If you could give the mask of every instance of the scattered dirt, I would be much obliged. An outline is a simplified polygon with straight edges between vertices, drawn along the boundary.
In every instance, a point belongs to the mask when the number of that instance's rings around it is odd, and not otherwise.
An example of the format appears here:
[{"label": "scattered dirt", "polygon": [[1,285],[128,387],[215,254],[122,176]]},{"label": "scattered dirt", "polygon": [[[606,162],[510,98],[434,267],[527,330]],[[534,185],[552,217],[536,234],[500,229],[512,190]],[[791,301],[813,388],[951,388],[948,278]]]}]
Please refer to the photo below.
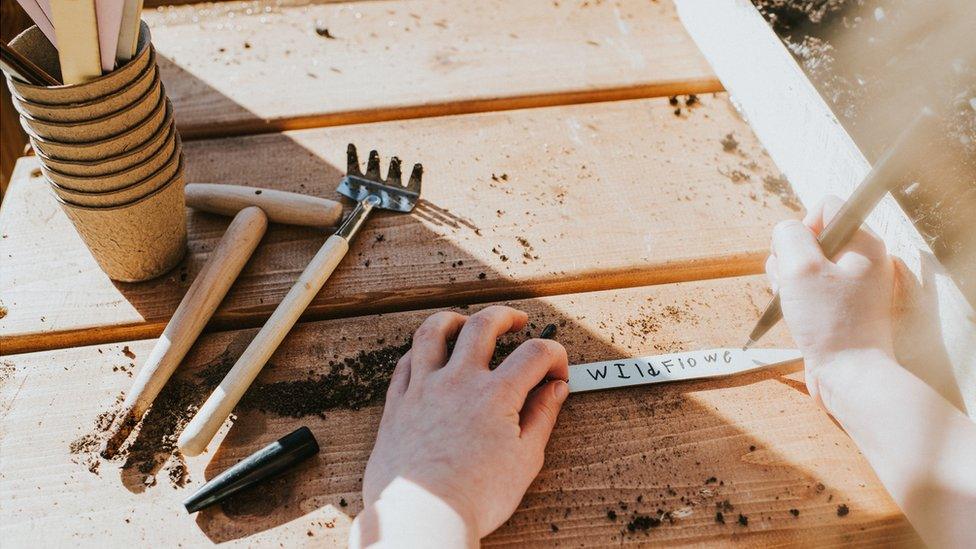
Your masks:
[{"label": "scattered dirt", "polygon": [[2,361],[0,364],[0,388],[2,388],[6,382],[16,371],[16,367],[13,363],[6,361]]},{"label": "scattered dirt", "polygon": [[679,117],[686,112],[690,113],[694,109],[702,105],[702,102],[699,96],[695,94],[688,94],[682,100],[680,95],[672,96],[669,97],[669,104],[674,107],[673,112],[675,116]]},{"label": "scattered dirt", "polygon": [[653,517],[646,515],[638,515],[633,518],[627,525],[626,527],[629,532],[646,531],[651,528],[655,528],[661,526],[661,518]]},{"label": "scattered dirt", "polygon": [[850,514],[850,510],[848,506],[849,505],[844,504],[839,504],[836,512],[838,517],[844,517]]},{"label": "scattered dirt", "polygon": [[539,259],[539,255],[535,253],[535,250],[531,243],[524,236],[520,236],[516,238],[518,242],[523,249],[522,258],[523,256],[523,263],[528,262],[525,260],[532,260]]},{"label": "scattered dirt", "polygon": [[339,408],[356,409],[381,400],[387,388],[390,376],[397,362],[410,347],[410,342],[395,346],[389,346],[373,351],[364,351],[353,357],[349,357],[342,361],[329,363],[329,373],[323,375],[294,381],[284,381],[268,383],[256,383],[245,395],[237,408],[241,410],[253,409],[281,416],[297,418],[312,415],[323,416],[327,410]]},{"label": "scattered dirt", "polygon": [[763,186],[766,191],[778,197],[783,204],[794,211],[801,211],[802,205],[794,193],[787,179],[783,175],[777,176],[767,176],[763,178]]},{"label": "scattered dirt", "polygon": [[[324,416],[328,411],[338,409],[358,409],[382,401],[392,373],[399,359],[411,346],[408,338],[399,343],[390,344],[340,360],[333,360],[328,363],[327,373],[298,380],[256,383],[250,388],[236,408],[237,412],[253,410],[284,417]],[[231,343],[223,353],[191,375],[175,376],[170,379],[146,415],[129,443],[120,449],[116,458],[123,460],[122,468],[132,469],[145,476],[146,486],[155,485],[155,476],[162,466],[173,487],[183,487],[189,480],[188,470],[176,446],[179,434],[230,369],[249,341],[245,336]],[[100,461],[97,451],[124,399],[120,394],[113,409],[102,413],[97,419],[93,430],[71,443],[69,449],[92,473],[97,473]],[[493,369],[529,335],[528,331],[522,334],[507,335],[499,340],[491,365]],[[382,345],[387,341],[381,338],[377,345]]]},{"label": "scattered dirt", "polygon": [[97,435],[89,434],[76,439],[68,446],[71,453],[79,456],[74,463],[82,463],[91,473],[99,475],[100,461],[97,454],[101,441]]},{"label": "scattered dirt", "polygon": [[185,461],[181,455],[177,453],[167,466],[167,474],[173,487],[182,487],[189,483],[190,478]]},{"label": "scattered dirt", "polygon": [[727,172],[723,171],[719,168],[719,173],[726,177],[733,183],[737,184],[746,182],[752,179],[751,175],[738,169],[733,169]]},{"label": "scattered dirt", "polygon": [[744,526],[742,527],[748,526],[749,520],[747,516],[739,513],[737,521],[739,525]]}]

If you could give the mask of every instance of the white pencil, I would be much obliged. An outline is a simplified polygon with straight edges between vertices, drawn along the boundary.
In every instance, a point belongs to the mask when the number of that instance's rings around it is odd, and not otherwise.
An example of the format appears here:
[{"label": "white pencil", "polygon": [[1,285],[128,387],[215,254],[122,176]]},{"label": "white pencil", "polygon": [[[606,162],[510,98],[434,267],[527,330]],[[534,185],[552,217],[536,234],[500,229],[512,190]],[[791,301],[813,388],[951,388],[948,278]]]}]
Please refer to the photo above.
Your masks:
[{"label": "white pencil", "polygon": [[133,58],[136,53],[140,28],[141,17],[141,13],[143,6],[143,0],[124,0],[121,23],[115,56],[119,67]]}]

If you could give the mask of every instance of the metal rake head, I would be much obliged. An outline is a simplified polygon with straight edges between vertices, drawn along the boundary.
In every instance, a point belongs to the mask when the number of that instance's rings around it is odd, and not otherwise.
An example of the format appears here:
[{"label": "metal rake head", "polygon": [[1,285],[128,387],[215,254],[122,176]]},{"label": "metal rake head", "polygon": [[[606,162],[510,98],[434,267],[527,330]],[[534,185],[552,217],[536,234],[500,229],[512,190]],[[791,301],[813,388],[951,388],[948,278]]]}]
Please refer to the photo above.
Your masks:
[{"label": "metal rake head", "polygon": [[408,183],[404,186],[401,176],[401,162],[398,157],[392,156],[386,179],[382,179],[380,173],[380,162],[378,152],[374,149],[370,153],[365,174],[361,173],[356,146],[350,143],[347,148],[347,173],[341,181],[337,189],[339,193],[356,201],[361,201],[372,195],[378,197],[379,203],[374,207],[401,212],[410,212],[420,199],[423,166],[418,163],[414,165]]}]

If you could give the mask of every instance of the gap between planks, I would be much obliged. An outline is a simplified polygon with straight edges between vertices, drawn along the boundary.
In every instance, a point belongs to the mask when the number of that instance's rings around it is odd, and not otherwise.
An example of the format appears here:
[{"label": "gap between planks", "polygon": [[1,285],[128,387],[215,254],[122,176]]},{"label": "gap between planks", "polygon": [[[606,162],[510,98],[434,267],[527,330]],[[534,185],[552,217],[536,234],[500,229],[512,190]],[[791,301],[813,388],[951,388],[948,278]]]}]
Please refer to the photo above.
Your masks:
[{"label": "gap between planks", "polygon": [[250,119],[218,124],[199,124],[177,121],[177,126],[184,141],[281,132],[286,131],[404,120],[538,108],[578,105],[593,103],[657,98],[681,95],[716,93],[725,91],[722,85],[716,78],[704,78],[697,80],[675,81],[615,88],[556,93],[551,93],[449,102],[425,105],[394,106],[271,120]]}]

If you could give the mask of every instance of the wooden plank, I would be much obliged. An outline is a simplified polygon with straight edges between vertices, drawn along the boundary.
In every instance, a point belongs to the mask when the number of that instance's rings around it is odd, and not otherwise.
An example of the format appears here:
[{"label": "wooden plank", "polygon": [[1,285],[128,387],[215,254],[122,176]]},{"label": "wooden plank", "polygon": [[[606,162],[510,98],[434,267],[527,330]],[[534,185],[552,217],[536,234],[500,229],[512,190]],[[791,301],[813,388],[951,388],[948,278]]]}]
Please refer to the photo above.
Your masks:
[{"label": "wooden plank", "polygon": [[516,108],[718,91],[722,89],[677,20],[671,1],[616,0],[612,2],[528,2],[509,0],[461,3],[438,0],[398,0],[344,3],[272,2],[222,2],[146,11],[168,95],[174,102],[178,126],[186,138],[269,131]]},{"label": "wooden plank", "polygon": [[[799,215],[766,186],[776,170],[724,97],[701,97],[701,104],[676,116],[666,98],[439,118],[187,143],[185,150],[188,181],[266,186],[331,198],[345,164],[344,149],[348,141],[425,164],[424,201],[412,215],[377,215],[369,221],[348,256],[309,309],[306,318],[321,318],[761,272],[771,227],[778,219]],[[115,285],[100,271],[37,174],[35,159],[24,159],[0,217],[0,298],[8,313],[0,322],[0,342],[11,352],[146,337],[159,333],[227,224],[227,219],[199,213],[189,216],[190,252],[181,267],[153,282]],[[274,226],[216,315],[214,327],[237,328],[257,325],[268,316],[323,241],[325,234],[314,230]],[[734,152],[724,152],[721,140],[731,132],[740,143]]]},{"label": "wooden plank", "polygon": [[[280,394],[283,400],[260,400],[267,413],[243,405],[221,431],[215,453],[187,460],[189,483],[167,479],[177,461],[155,464],[149,435],[139,434],[144,453],[129,453],[130,469],[92,457],[92,440],[81,438],[99,431],[95,425],[131,382],[132,363],[141,363],[153,344],[149,340],[8,357],[0,390],[0,498],[0,536],[14,547],[41,539],[48,545],[91,545],[110,539],[118,545],[193,546],[230,541],[236,545],[341,545],[350,520],[361,510],[360,481],[382,410],[373,404],[356,411],[326,408],[307,399],[334,362],[352,358],[353,367],[365,377],[370,368],[386,373],[400,346],[429,310],[300,325],[271,359],[254,394]],[[920,543],[848,437],[806,396],[799,364],[741,377],[571,395],[549,444],[547,464],[512,519],[484,543],[488,546],[546,544],[603,546],[620,543],[745,543],[752,546],[916,545]],[[572,363],[674,350],[738,344],[770,294],[759,276],[550,297],[514,303],[530,313],[533,334],[548,321],[561,324],[557,336],[567,347]],[[259,447],[301,425],[309,425],[322,445],[321,455],[299,471],[254,495],[189,518],[179,502],[204,481]],[[181,398],[162,402],[142,429],[160,436],[186,422],[185,406],[202,401],[208,391],[202,379],[233,362],[254,330],[206,335],[191,352],[178,374]],[[658,516],[658,508],[675,518],[647,531],[628,532],[626,525],[636,515]],[[781,326],[768,340],[768,345],[791,345]],[[725,524],[716,522],[716,504],[730,503]],[[361,351],[377,351],[386,358],[379,362],[357,358]],[[147,489],[139,465],[158,479]],[[848,517],[837,516],[841,503],[851,508]],[[739,513],[748,518],[748,527],[736,523]],[[381,393],[385,375],[373,386]],[[86,468],[99,463],[96,475]]]},{"label": "wooden plank", "polygon": [[[792,56],[751,3],[734,0],[678,0],[682,18],[778,166],[782,169],[804,204],[813,207],[826,193],[846,197],[870,170],[871,165]],[[959,287],[974,287],[976,245],[959,246],[958,254],[941,254],[947,265],[940,263],[896,200],[889,194],[869,217],[867,224],[884,239],[891,253],[899,257],[914,275],[901,280],[904,292],[897,337],[899,359],[906,367],[971,416],[976,417],[976,305]],[[753,63],[741,63],[740,59],[751,59]]]}]

